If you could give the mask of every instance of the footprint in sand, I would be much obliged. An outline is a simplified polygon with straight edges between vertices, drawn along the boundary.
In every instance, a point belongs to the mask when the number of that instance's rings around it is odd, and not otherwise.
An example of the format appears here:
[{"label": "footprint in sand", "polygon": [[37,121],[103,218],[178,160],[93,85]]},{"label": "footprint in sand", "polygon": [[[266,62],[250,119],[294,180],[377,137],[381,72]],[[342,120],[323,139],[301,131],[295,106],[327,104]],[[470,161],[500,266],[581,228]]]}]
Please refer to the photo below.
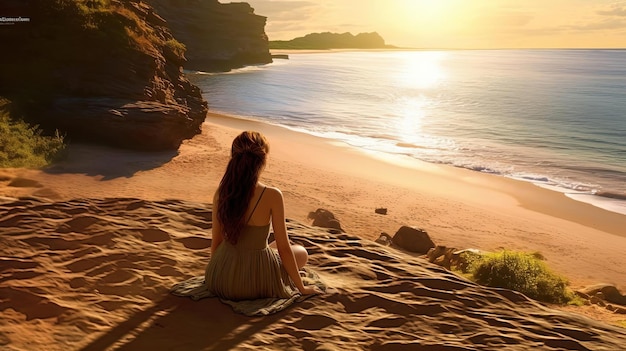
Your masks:
[{"label": "footprint in sand", "polygon": [[40,188],[44,186],[40,183],[34,180],[18,177],[12,180],[8,185],[8,186],[15,187],[24,188],[22,187],[31,188]]},{"label": "footprint in sand", "polygon": [[0,296],[3,296],[3,300],[0,304],[0,310],[5,310],[6,308],[10,308],[24,315],[27,321],[34,319],[44,319],[57,317],[69,309],[59,305],[49,299],[44,295],[42,296],[30,291],[38,289],[5,287],[0,287]]},{"label": "footprint in sand", "polygon": [[56,200],[61,198],[60,194],[49,188],[43,188],[34,192],[33,195],[37,197],[41,197]]},{"label": "footprint in sand", "polygon": [[339,323],[336,319],[328,316],[322,315],[307,315],[305,314],[298,320],[293,323],[294,326],[299,329],[310,330],[319,330],[324,328]]},{"label": "footprint in sand", "polygon": [[31,279],[43,274],[39,263],[25,259],[1,258],[0,256],[0,283],[6,281],[26,279]]},{"label": "footprint in sand", "polygon": [[194,236],[189,237],[177,239],[176,240],[176,241],[181,242],[186,248],[191,249],[205,249],[211,246],[212,241],[211,240],[211,239]]},{"label": "footprint in sand", "polygon": [[148,242],[160,242],[167,241],[171,240],[170,236],[166,231],[159,229],[153,228],[149,228],[151,229],[143,229],[139,230],[142,235],[142,240]]},{"label": "footprint in sand", "polygon": [[79,215],[65,222],[58,227],[57,230],[58,233],[79,232],[83,232],[87,228],[100,220],[100,218],[90,215]]}]

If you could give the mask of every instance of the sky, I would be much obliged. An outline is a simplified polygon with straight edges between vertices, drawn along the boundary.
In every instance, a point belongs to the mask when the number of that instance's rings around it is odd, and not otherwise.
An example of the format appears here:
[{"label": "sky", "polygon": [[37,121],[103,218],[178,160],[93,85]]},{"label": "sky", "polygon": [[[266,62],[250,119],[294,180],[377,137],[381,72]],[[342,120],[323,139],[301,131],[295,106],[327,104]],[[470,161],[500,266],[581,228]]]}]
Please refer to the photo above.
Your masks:
[{"label": "sky", "polygon": [[402,47],[423,48],[461,48],[470,49],[493,48],[626,48],[626,1],[604,0],[380,0],[245,0],[255,9],[255,13],[267,17],[266,32],[270,40],[288,40],[314,32],[358,33],[367,32],[378,32],[388,44]]}]

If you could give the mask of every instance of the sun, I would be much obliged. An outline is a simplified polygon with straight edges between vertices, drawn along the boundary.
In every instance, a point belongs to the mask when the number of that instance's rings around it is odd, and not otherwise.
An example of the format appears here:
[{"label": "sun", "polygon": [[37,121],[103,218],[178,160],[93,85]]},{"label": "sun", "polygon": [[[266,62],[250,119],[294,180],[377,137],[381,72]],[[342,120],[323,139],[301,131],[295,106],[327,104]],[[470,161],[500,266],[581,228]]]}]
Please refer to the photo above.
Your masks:
[{"label": "sun", "polygon": [[395,3],[396,10],[399,11],[407,17],[422,21],[431,21],[440,20],[447,15],[456,1],[448,0],[400,0]]},{"label": "sun", "polygon": [[461,0],[393,0],[388,2],[387,12],[388,14],[386,21],[391,27],[403,28],[407,31],[440,31],[457,25],[460,19],[463,8],[469,6]]},{"label": "sun", "polygon": [[414,10],[418,12],[427,16],[438,16],[444,14],[449,7],[451,1],[441,0],[404,0],[409,9]]}]

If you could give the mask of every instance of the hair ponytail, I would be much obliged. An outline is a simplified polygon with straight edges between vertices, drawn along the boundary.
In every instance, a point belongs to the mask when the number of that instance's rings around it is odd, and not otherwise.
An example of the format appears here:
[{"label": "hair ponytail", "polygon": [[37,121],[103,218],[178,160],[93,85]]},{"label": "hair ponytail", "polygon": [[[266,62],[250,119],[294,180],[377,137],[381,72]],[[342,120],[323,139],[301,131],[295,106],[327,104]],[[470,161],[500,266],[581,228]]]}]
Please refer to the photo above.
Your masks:
[{"label": "hair ponytail", "polygon": [[224,237],[229,243],[236,244],[241,233],[246,224],[245,214],[252,197],[261,172],[266,162],[266,156],[269,151],[269,145],[264,137],[259,132],[245,131],[234,139],[231,150],[231,157],[219,186],[218,191],[217,217],[224,229]]}]

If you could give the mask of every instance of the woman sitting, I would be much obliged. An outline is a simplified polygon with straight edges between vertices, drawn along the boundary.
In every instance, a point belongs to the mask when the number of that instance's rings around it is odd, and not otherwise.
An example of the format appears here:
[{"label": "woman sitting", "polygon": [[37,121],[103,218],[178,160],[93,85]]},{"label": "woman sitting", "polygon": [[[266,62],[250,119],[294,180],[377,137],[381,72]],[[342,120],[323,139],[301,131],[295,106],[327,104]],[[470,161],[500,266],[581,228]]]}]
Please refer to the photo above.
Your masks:
[{"label": "woman sitting", "polygon": [[[287,298],[296,293],[295,289],[304,295],[319,293],[319,289],[313,286],[304,286],[298,271],[307,263],[308,254],[305,248],[299,245],[290,245],[285,222],[284,202],[281,191],[276,188],[266,186],[259,182],[260,174],[266,163],[269,145],[264,137],[259,132],[246,131],[237,136],[232,143],[231,158],[213,200],[214,208],[212,218],[212,237],[211,258],[205,273],[205,282],[211,292],[220,297],[231,300],[247,300],[272,297]],[[275,241],[271,245],[267,244],[271,225],[273,229]]]}]

